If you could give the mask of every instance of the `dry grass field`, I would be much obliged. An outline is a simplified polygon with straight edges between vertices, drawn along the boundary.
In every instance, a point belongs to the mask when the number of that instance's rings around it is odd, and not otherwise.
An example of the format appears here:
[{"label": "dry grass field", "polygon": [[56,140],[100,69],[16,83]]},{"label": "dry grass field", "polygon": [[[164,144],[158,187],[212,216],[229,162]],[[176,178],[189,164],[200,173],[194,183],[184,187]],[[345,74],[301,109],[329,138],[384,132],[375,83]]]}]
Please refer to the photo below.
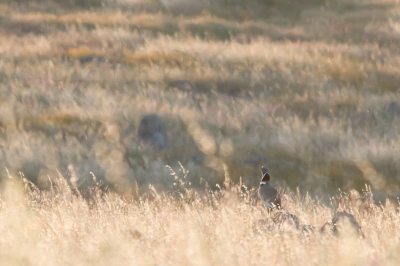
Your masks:
[{"label": "dry grass field", "polygon": [[[334,265],[397,265],[399,260],[399,216],[397,207],[400,194],[400,6],[396,0],[215,0],[64,0],[5,0],[0,2],[0,224],[2,231],[0,261],[12,265],[96,264],[161,265],[211,264]],[[314,225],[317,229],[311,233],[276,224],[254,194],[259,182],[261,165],[267,166],[272,174],[272,186],[284,188],[286,210],[298,216],[302,224]],[[160,151],[139,144],[138,132],[141,118],[149,114],[157,114],[163,121],[169,145]],[[339,236],[319,233],[319,228],[333,217],[336,210],[345,210],[353,214],[362,227],[365,239],[350,233]],[[359,206],[348,199],[351,190],[371,190],[376,205]]]},{"label": "dry grass field", "polygon": [[0,219],[0,227],[2,232],[0,258],[3,265],[108,265],[112,264],[133,265],[397,265],[399,260],[399,219],[398,210],[392,205],[381,206],[371,205],[364,208],[351,202],[347,196],[336,198],[341,202],[340,209],[352,212],[362,227],[364,238],[346,226],[342,227],[341,234],[337,236],[328,231],[324,233],[319,231],[323,224],[332,219],[333,209],[307,196],[303,197],[299,194],[286,193],[283,202],[286,209],[297,216],[302,224],[315,225],[314,231],[304,231],[297,229],[290,223],[274,223],[272,218],[275,214],[267,212],[265,207],[254,203],[248,192],[236,186],[228,190],[198,194],[191,189],[181,194],[182,200],[178,200],[171,195],[159,194],[154,200],[134,202],[111,193],[103,194],[97,189],[93,190],[93,196],[90,202],[74,194],[63,178],[58,178],[53,192],[45,194],[32,187],[29,183],[23,183],[13,179],[8,179],[2,192]]}]

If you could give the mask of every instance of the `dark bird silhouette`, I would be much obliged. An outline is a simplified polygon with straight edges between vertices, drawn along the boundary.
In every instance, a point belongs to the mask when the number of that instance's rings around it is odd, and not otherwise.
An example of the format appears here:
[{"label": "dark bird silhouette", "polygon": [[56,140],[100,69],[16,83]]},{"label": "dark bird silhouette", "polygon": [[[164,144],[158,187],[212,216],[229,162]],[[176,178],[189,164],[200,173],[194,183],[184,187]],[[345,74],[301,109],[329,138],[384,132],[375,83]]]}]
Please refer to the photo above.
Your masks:
[{"label": "dark bird silhouette", "polygon": [[395,101],[389,104],[387,110],[388,108],[389,113],[392,115],[396,115],[400,114],[400,108],[399,104]]},{"label": "dark bird silhouette", "polygon": [[158,151],[162,150],[167,148],[168,142],[167,136],[164,124],[162,120],[158,115],[154,114],[150,114],[144,116],[141,120],[138,131],[138,145],[149,146],[153,149]]},{"label": "dark bird silhouette", "polygon": [[261,167],[262,177],[259,188],[258,193],[260,198],[265,206],[272,209],[281,209],[281,200],[280,195],[279,195],[277,190],[269,185],[270,177],[268,169],[263,166]]}]

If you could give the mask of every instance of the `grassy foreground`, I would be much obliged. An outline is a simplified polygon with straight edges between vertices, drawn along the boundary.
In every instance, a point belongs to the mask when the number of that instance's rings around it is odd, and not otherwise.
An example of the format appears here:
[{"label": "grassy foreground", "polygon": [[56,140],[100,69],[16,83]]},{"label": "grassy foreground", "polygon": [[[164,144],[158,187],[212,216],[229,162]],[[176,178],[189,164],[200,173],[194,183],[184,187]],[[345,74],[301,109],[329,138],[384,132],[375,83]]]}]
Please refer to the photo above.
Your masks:
[{"label": "grassy foreground", "polygon": [[400,237],[398,228],[400,221],[398,211],[390,204],[380,207],[373,205],[363,209],[349,203],[346,196],[342,197],[340,209],[353,213],[360,224],[365,235],[364,239],[350,233],[337,236],[327,233],[321,233],[317,230],[333,216],[334,210],[299,194],[285,193],[283,203],[286,209],[299,217],[300,223],[313,225],[318,229],[314,232],[305,233],[290,226],[278,226],[271,221],[272,216],[262,204],[254,204],[246,191],[236,186],[227,191],[196,193],[190,190],[183,194],[181,200],[173,199],[173,195],[158,195],[154,201],[146,201],[134,202],[114,194],[96,194],[89,203],[73,193],[62,177],[56,184],[53,192],[46,193],[40,192],[25,182],[25,190],[22,183],[10,178],[2,193],[0,204],[0,227],[2,231],[0,258],[3,265],[108,265],[112,264],[135,265],[397,265],[399,259]]}]

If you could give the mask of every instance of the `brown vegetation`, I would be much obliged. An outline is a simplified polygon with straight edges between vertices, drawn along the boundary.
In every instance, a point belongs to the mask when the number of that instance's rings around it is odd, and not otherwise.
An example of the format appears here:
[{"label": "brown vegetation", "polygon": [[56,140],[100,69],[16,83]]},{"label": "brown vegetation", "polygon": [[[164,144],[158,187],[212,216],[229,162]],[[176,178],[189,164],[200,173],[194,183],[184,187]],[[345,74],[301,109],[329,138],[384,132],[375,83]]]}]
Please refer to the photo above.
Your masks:
[{"label": "brown vegetation", "polygon": [[[268,260],[275,264],[307,263],[312,264],[395,263],[397,211],[390,203],[379,209],[374,203],[390,201],[395,205],[400,194],[399,134],[400,8],[395,0],[379,0],[205,1],[184,0],[164,1],[133,0],[41,1],[20,0],[0,2],[0,170],[3,219],[0,223],[9,234],[4,237],[4,258],[19,264],[31,259],[29,251],[41,246],[47,251],[38,264],[55,264],[57,259],[64,263],[98,263],[117,258],[131,262],[134,255],[141,264],[157,263],[186,264],[189,260],[205,264],[258,264]],[[318,228],[332,219],[338,205],[347,204],[367,236],[365,240],[304,236],[297,231],[290,237],[271,227],[273,222],[260,205],[252,206],[257,200],[252,193],[261,180],[258,168],[266,164],[272,175],[271,186],[284,188],[293,213],[299,218],[299,225],[313,225]],[[139,133],[141,118],[154,113],[164,122],[167,144],[165,149],[148,149]],[[10,180],[19,180],[21,176],[34,183],[40,200],[22,197],[23,204],[9,205],[8,199],[5,192]],[[203,195],[205,190],[218,192],[224,186],[226,196],[237,184],[250,190],[247,200]],[[60,175],[64,177],[74,196],[66,199],[53,191]],[[329,205],[338,188],[352,196]],[[369,184],[374,198],[362,194],[365,184]],[[296,190],[318,201],[291,195]],[[94,201],[93,182],[102,194]],[[176,201],[189,187],[192,192],[180,201]],[[275,248],[277,243],[285,244],[283,248]]]},{"label": "brown vegetation", "polygon": [[[87,187],[93,175],[104,182],[119,181],[121,186],[138,183],[143,189],[151,183],[159,183],[158,190],[170,189],[173,185],[167,163],[177,172],[180,168],[179,161],[189,172],[188,177],[194,185],[207,181],[212,188],[224,181],[226,172],[235,184],[241,179],[250,188],[258,185],[258,167],[267,163],[276,179],[273,185],[294,188],[320,196],[332,194],[339,188],[361,190],[365,183],[371,184],[377,201],[399,197],[398,166],[398,59],[397,17],[399,11],[395,1],[256,1],[215,1],[211,3],[198,1],[193,5],[177,1],[141,2],[104,1],[101,8],[95,5],[89,11],[77,8],[68,9],[51,0],[43,4],[33,1],[23,1],[19,4],[0,4],[1,61],[0,70],[1,103],[0,126],[1,163],[13,176],[21,171],[34,182],[40,174],[59,170],[63,176],[69,176],[68,165],[73,166],[80,184]],[[161,155],[143,151],[138,147],[140,118],[153,112],[163,119],[169,147]],[[3,168],[1,177],[7,176]]]},{"label": "brown vegetation", "polygon": [[155,193],[155,199],[137,202],[128,197],[102,192],[96,183],[91,187],[92,198],[87,201],[73,191],[62,176],[54,180],[54,189],[47,192],[40,191],[28,182],[17,179],[8,179],[2,188],[0,226],[3,230],[0,257],[3,263],[12,264],[55,265],[120,263],[140,265],[151,264],[186,264],[241,265],[246,264],[265,265],[269,264],[280,265],[306,264],[311,265],[348,265],[361,264],[396,265],[399,259],[397,251],[399,243],[398,227],[399,221],[398,211],[389,203],[380,207],[372,204],[368,210],[358,208],[345,202],[351,201],[351,197],[343,194],[335,197],[335,201],[344,203],[328,206],[310,198],[287,192],[284,196],[284,206],[291,214],[281,212],[268,214],[261,202],[254,202],[250,192],[244,187],[234,186],[230,189],[194,191],[188,187],[175,194]]}]

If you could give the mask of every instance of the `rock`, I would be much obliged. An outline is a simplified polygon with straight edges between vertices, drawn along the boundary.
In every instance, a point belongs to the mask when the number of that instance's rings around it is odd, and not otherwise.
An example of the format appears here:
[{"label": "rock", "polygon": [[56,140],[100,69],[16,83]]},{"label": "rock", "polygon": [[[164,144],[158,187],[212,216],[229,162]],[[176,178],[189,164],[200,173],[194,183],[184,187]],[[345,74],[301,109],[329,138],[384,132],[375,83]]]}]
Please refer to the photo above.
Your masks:
[{"label": "rock", "polygon": [[281,228],[292,228],[297,229],[300,227],[299,220],[297,216],[289,213],[287,212],[281,212],[283,211],[276,213],[273,218],[273,222],[279,226]]},{"label": "rock", "polygon": [[353,215],[345,211],[341,211],[335,213],[331,221],[326,223],[321,227],[320,232],[323,233],[330,232],[337,236],[342,236],[351,234],[360,236],[365,239],[365,236],[361,229],[361,227]]}]

